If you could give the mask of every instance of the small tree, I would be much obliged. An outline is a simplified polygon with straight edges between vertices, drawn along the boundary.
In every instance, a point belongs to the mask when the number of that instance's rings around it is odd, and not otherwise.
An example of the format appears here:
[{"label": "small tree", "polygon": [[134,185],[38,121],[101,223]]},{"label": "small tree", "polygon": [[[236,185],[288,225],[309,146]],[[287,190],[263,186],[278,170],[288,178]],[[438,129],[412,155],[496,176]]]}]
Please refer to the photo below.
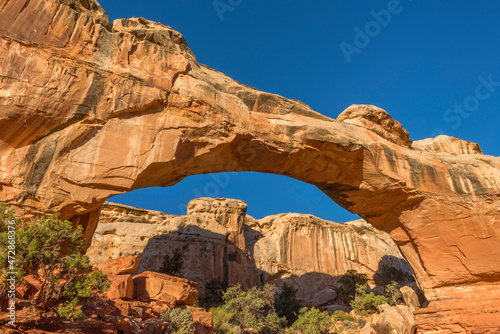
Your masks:
[{"label": "small tree", "polygon": [[348,303],[353,300],[356,294],[356,289],[357,285],[362,285],[367,283],[368,279],[367,275],[363,273],[359,273],[355,270],[348,270],[345,274],[341,276],[340,281],[342,285],[341,290],[340,288],[340,293]]},{"label": "small tree", "polygon": [[162,265],[159,270],[160,273],[162,273],[173,276],[177,276],[180,274],[183,267],[184,263],[181,251],[178,248],[174,250],[174,253],[172,257],[170,257],[167,253],[164,257],[164,259]]},{"label": "small tree", "polygon": [[[239,285],[230,287],[223,295],[224,305],[218,308],[213,308],[209,310],[213,313],[214,321],[214,328],[217,333],[235,333],[239,330],[243,331],[246,329],[251,328],[261,333],[279,333],[287,321],[285,318],[281,318],[276,314],[273,303],[276,294],[276,290],[273,286],[267,285],[261,290],[255,287],[245,292]],[[223,320],[217,317],[223,316]]]},{"label": "small tree", "polygon": [[191,334],[195,333],[195,329],[194,324],[192,312],[189,310],[176,308],[172,310],[167,309],[162,315],[160,319],[169,323],[169,327],[165,332],[165,334],[170,334],[168,333],[177,334]]},{"label": "small tree", "polygon": [[385,295],[389,304],[395,306],[400,299],[401,299],[402,295],[398,287],[398,283],[394,281],[389,284],[385,286]]},{"label": "small tree", "polygon": [[382,282],[385,287],[393,282],[397,282],[400,286],[401,285],[406,282],[410,282],[414,281],[414,279],[411,275],[399,268],[392,266],[390,266],[382,265],[382,269],[380,274],[379,275]]},{"label": "small tree", "polygon": [[296,294],[298,290],[291,285],[284,283],[281,289],[277,294],[274,300],[274,305],[276,312],[279,317],[285,317],[287,320],[287,324],[290,325],[294,323],[297,319],[301,308],[302,308],[301,302],[296,298]]},{"label": "small tree", "polygon": [[301,308],[299,318],[292,324],[293,328],[299,331],[304,334],[323,334],[328,333],[329,329],[333,326],[333,322],[331,318],[326,311],[322,312],[316,308]]},{"label": "small tree", "polygon": [[103,292],[109,288],[109,284],[105,275],[98,271],[90,272],[91,265],[88,256],[80,254],[84,244],[82,226],[73,227],[72,222],[59,220],[57,214],[47,218],[43,217],[33,222],[27,222],[23,225],[20,221],[13,218],[13,211],[3,204],[0,208],[0,241],[9,240],[9,227],[15,220],[15,260],[10,262],[9,256],[0,251],[0,271],[13,271],[11,265],[15,263],[17,274],[17,284],[21,283],[24,276],[28,273],[32,274],[41,284],[39,292],[31,299],[31,303],[35,309],[42,312],[57,309],[59,315],[74,320],[83,316],[82,311],[75,309],[81,300],[92,297],[94,292]]},{"label": "small tree", "polygon": [[228,287],[228,283],[226,279],[217,278],[206,283],[205,286],[205,295],[201,301],[203,306],[208,308],[209,307],[215,307],[220,306],[223,302],[223,295],[224,291],[226,291]]},{"label": "small tree", "polygon": [[377,306],[387,303],[387,299],[382,295],[375,295],[373,292],[367,293],[366,288],[367,290],[367,285],[357,285],[355,299],[350,302],[351,307],[356,310],[359,314],[366,315],[373,313],[377,311]]}]

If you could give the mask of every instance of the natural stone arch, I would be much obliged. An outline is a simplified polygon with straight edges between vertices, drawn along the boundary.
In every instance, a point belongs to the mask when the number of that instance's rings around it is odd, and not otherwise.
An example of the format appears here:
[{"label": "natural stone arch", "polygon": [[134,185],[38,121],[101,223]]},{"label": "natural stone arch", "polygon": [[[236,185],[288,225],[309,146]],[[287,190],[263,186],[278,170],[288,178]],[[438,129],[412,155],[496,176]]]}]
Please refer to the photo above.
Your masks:
[{"label": "natural stone arch", "polygon": [[438,298],[462,298],[471,293],[487,301],[477,303],[476,309],[465,310],[474,315],[463,326],[482,326],[481,314],[497,310],[500,293],[500,240],[498,225],[499,173],[500,158],[480,155],[480,150],[470,143],[445,137],[411,146],[407,132],[383,110],[370,106],[352,106],[335,120],[315,112],[302,103],[247,87],[197,62],[181,35],[168,27],[142,19],[117,20],[111,26],[105,13],[95,1],[84,7],[77,1],[34,1],[26,4],[10,1],[0,11],[0,48],[3,56],[0,62],[0,105],[3,111],[0,120],[0,187],[0,200],[15,205],[20,213],[33,214],[61,211],[64,217],[86,226],[86,237],[93,233],[100,205],[110,196],[142,187],[172,185],[189,175],[230,171],[254,171],[286,175],[315,185],[342,206],[389,233],[407,259],[432,306],[439,308]]}]

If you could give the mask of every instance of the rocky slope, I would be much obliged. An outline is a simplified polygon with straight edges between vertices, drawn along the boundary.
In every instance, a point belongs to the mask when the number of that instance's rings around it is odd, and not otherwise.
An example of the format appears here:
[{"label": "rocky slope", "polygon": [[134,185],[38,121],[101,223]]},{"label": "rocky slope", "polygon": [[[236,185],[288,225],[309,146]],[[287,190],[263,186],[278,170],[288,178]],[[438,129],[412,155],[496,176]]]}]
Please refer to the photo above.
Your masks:
[{"label": "rocky slope", "polygon": [[[366,274],[371,278],[373,288],[379,281],[383,266],[397,268],[411,275],[411,271],[399,252],[395,244],[386,233],[378,231],[362,220],[343,224],[326,221],[310,215],[294,214],[283,214],[271,216],[258,220],[246,215],[247,205],[241,200],[201,198],[189,202],[187,216],[176,216],[110,203],[104,203],[101,216],[88,253],[92,261],[97,264],[122,256],[141,255],[141,261],[137,273],[159,269],[166,254],[172,255],[174,249],[182,250],[184,261],[182,277],[198,282],[202,294],[205,283],[216,279],[226,280],[230,284],[241,283],[244,287],[261,286],[268,281],[279,285],[284,281],[294,285],[299,289],[298,297],[309,304],[326,289],[339,289],[338,278],[348,270],[353,269]],[[325,304],[316,302],[316,307]],[[329,301],[334,302],[335,296]]]},{"label": "rocky slope", "polygon": [[[15,205],[19,216],[57,212],[85,227],[86,239],[90,240],[96,226],[100,207],[110,196],[143,187],[173,185],[189,175],[228,171],[255,171],[286,175],[315,185],[343,207],[358,214],[374,226],[389,233],[408,261],[429,302],[429,312],[418,315],[431,328],[462,332],[469,330],[494,331],[500,327],[500,243],[499,223],[500,181],[500,158],[481,155],[477,149],[458,139],[452,139],[457,144],[424,142],[413,145],[403,126],[380,108],[354,105],[334,120],[315,112],[302,103],[247,87],[218,72],[198,63],[181,34],[164,25],[138,18],[117,20],[111,24],[105,12],[95,0],[53,0],[5,1],[0,2],[0,185],[0,201]],[[460,309],[463,304],[469,305],[464,316]]]}]

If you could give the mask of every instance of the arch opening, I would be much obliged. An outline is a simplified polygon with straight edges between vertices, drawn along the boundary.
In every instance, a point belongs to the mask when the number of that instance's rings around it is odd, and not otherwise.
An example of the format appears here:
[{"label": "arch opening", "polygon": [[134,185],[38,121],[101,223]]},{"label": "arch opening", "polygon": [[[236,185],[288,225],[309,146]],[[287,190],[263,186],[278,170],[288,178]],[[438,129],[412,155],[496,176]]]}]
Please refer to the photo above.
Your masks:
[{"label": "arch opening", "polygon": [[310,214],[322,219],[337,222],[346,222],[360,219],[360,217],[341,207],[323,192],[313,185],[282,175],[253,172],[224,172],[189,176],[173,186],[165,187],[153,187],[139,189],[111,197],[107,201],[150,210],[154,210],[176,215],[185,215],[188,202],[194,199],[203,197],[218,198],[231,198],[241,200],[248,204],[247,214],[257,219],[276,214],[289,213]]}]

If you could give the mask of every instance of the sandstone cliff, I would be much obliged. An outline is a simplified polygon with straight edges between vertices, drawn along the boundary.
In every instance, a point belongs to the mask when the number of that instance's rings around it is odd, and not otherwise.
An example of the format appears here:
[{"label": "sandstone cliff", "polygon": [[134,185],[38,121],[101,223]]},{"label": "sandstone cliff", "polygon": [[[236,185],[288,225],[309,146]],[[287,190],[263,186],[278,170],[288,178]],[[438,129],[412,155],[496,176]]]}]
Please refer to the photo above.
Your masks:
[{"label": "sandstone cliff", "polygon": [[247,204],[238,200],[201,198],[189,202],[187,216],[176,216],[110,203],[103,204],[101,216],[88,253],[94,263],[98,264],[114,258],[131,255],[142,255],[138,272],[159,269],[166,254],[172,255],[174,249],[182,250],[185,265],[181,276],[199,283],[202,293],[206,282],[219,278],[231,284],[241,283],[244,287],[260,286],[269,281],[279,285],[283,280],[299,288],[298,297],[309,304],[320,291],[339,288],[338,278],[348,270],[353,269],[368,275],[374,288],[380,281],[379,275],[382,271],[382,266],[395,267],[406,272],[411,276],[411,271],[399,252],[395,244],[386,233],[378,231],[362,220],[343,224],[326,221],[313,216],[293,213],[269,216],[258,220],[246,215]]},{"label": "sandstone cliff", "polygon": [[454,138],[451,143],[413,145],[402,125],[380,108],[354,105],[334,120],[312,110],[303,103],[253,89],[197,62],[181,34],[166,26],[139,18],[117,20],[111,24],[105,12],[95,0],[0,1],[0,201],[15,205],[20,216],[62,211],[62,216],[84,226],[86,239],[91,240],[101,205],[113,195],[144,187],[173,185],[189,175],[228,171],[255,171],[286,175],[315,185],[343,207],[359,215],[374,226],[387,232],[400,248],[430,302],[429,309],[418,316],[433,327],[456,332],[470,330],[492,331],[500,327],[500,235],[498,225],[500,214],[500,158],[481,155],[477,147]]}]

